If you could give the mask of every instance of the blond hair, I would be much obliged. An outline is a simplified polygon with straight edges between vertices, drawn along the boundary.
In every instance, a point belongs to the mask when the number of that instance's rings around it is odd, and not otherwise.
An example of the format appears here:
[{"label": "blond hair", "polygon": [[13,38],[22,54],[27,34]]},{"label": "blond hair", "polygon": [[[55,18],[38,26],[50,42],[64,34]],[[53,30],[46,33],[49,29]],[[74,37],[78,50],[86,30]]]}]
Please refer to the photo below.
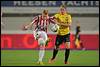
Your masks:
[{"label": "blond hair", "polygon": [[66,10],[66,6],[64,4],[59,7],[61,8],[65,8]]},{"label": "blond hair", "polygon": [[43,10],[43,14],[48,15],[48,10]]}]

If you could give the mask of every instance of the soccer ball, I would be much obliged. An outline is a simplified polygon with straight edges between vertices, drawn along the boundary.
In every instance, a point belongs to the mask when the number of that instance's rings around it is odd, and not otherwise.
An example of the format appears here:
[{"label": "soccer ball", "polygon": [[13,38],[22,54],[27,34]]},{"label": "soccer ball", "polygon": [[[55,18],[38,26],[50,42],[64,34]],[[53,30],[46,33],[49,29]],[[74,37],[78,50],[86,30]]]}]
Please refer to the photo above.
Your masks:
[{"label": "soccer ball", "polygon": [[39,38],[38,41],[39,46],[40,45],[44,45],[45,44],[45,40],[43,38]]},{"label": "soccer ball", "polygon": [[59,30],[59,26],[56,24],[54,24],[51,29],[51,31],[56,32]]}]

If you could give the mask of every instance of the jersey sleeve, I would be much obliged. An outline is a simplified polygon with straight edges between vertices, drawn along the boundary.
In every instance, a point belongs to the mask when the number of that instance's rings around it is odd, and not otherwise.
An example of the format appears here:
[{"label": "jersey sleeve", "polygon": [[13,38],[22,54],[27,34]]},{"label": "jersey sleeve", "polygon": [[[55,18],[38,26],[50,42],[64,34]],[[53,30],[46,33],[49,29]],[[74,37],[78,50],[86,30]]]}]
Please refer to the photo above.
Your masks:
[{"label": "jersey sleeve", "polygon": [[56,23],[55,19],[56,19],[56,21],[59,16],[59,14],[56,14],[50,18],[51,23],[55,24]]},{"label": "jersey sleeve", "polygon": [[38,22],[38,16],[35,16],[32,21],[32,23],[34,23]]},{"label": "jersey sleeve", "polygon": [[53,16],[51,17],[49,17],[49,25],[51,23],[55,24],[54,18],[56,17]]},{"label": "jersey sleeve", "polygon": [[55,13],[54,18],[58,18],[59,16],[60,15],[56,14]]}]

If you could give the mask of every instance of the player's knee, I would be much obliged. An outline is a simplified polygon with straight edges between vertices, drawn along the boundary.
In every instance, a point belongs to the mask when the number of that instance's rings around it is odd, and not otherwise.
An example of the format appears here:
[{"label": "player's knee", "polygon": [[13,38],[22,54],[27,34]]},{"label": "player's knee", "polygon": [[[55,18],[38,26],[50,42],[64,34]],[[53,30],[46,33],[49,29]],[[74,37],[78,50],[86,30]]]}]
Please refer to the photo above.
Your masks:
[{"label": "player's knee", "polygon": [[55,46],[55,49],[58,50],[59,48],[59,46]]},{"label": "player's knee", "polygon": [[68,50],[70,47],[70,42],[66,42],[66,45],[65,45]]},{"label": "player's knee", "polygon": [[38,41],[39,45],[44,45],[45,44],[45,40],[43,38],[39,38]]},{"label": "player's knee", "polygon": [[45,45],[40,45],[40,50],[44,50],[45,49]]}]

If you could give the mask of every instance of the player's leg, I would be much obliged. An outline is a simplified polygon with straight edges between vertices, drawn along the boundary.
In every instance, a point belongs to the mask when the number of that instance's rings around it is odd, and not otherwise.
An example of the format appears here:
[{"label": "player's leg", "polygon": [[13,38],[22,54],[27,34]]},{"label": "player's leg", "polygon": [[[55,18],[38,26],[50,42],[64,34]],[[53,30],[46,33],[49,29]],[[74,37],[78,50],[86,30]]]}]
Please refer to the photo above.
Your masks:
[{"label": "player's leg", "polygon": [[75,48],[77,48],[81,45],[79,45],[78,34],[75,34],[75,38],[74,45],[75,43]]},{"label": "player's leg", "polygon": [[40,35],[43,35],[41,33],[43,32],[39,31],[33,31],[34,38],[37,40],[38,40],[39,48],[40,46],[39,53],[39,57],[38,62],[39,64],[43,64],[42,61],[44,54],[44,46],[45,42],[43,38],[39,38]]},{"label": "player's leg", "polygon": [[52,60],[53,62],[58,52],[59,46],[62,42],[62,41],[61,37],[57,35],[56,40],[55,47],[53,51],[53,56],[52,57],[49,61],[49,63],[52,63]]},{"label": "player's leg", "polygon": [[78,49],[81,47],[80,44],[80,39],[79,34],[76,34],[75,37],[75,48],[79,48]]},{"label": "player's leg", "polygon": [[38,63],[42,65],[43,65],[43,61],[42,63],[45,52],[45,45],[41,45],[40,47],[39,54],[39,58]]},{"label": "player's leg", "polygon": [[50,41],[50,38],[48,37],[45,44],[47,46]]},{"label": "player's leg", "polygon": [[50,40],[47,35],[47,33],[43,31],[42,35],[45,41],[45,46],[47,46]]},{"label": "player's leg", "polygon": [[83,51],[85,49],[82,42],[80,38],[80,35],[78,33],[78,37],[77,37],[75,42],[76,48],[81,49],[82,47]]},{"label": "player's leg", "polygon": [[79,42],[78,37],[75,42],[76,48],[78,48],[79,50],[80,46],[80,40]]},{"label": "player's leg", "polygon": [[70,52],[70,34],[66,34],[68,35],[65,37],[64,36],[65,42],[65,47],[66,45],[65,52],[65,61],[64,61],[66,65],[68,62],[68,60]]},{"label": "player's leg", "polygon": [[58,52],[59,46],[55,46],[54,50],[53,51],[53,55],[51,59],[52,60],[54,60]]},{"label": "player's leg", "polygon": [[42,65],[43,65],[43,62],[42,62],[45,52],[45,40],[44,42],[43,38],[39,38],[38,41],[40,47],[39,54],[39,58],[38,63]]},{"label": "player's leg", "polygon": [[82,39],[79,39],[80,45],[83,51],[84,49],[85,51],[85,48],[81,40]]},{"label": "player's leg", "polygon": [[70,52],[70,42],[66,42],[67,47],[66,45],[67,48],[65,50],[65,64],[67,64],[68,59]]},{"label": "player's leg", "polygon": [[42,62],[45,52],[45,48],[46,42],[48,38],[46,32],[42,31],[41,32],[41,37],[43,38],[39,38],[38,41],[40,45],[39,58],[40,64],[43,65],[43,62]]}]

